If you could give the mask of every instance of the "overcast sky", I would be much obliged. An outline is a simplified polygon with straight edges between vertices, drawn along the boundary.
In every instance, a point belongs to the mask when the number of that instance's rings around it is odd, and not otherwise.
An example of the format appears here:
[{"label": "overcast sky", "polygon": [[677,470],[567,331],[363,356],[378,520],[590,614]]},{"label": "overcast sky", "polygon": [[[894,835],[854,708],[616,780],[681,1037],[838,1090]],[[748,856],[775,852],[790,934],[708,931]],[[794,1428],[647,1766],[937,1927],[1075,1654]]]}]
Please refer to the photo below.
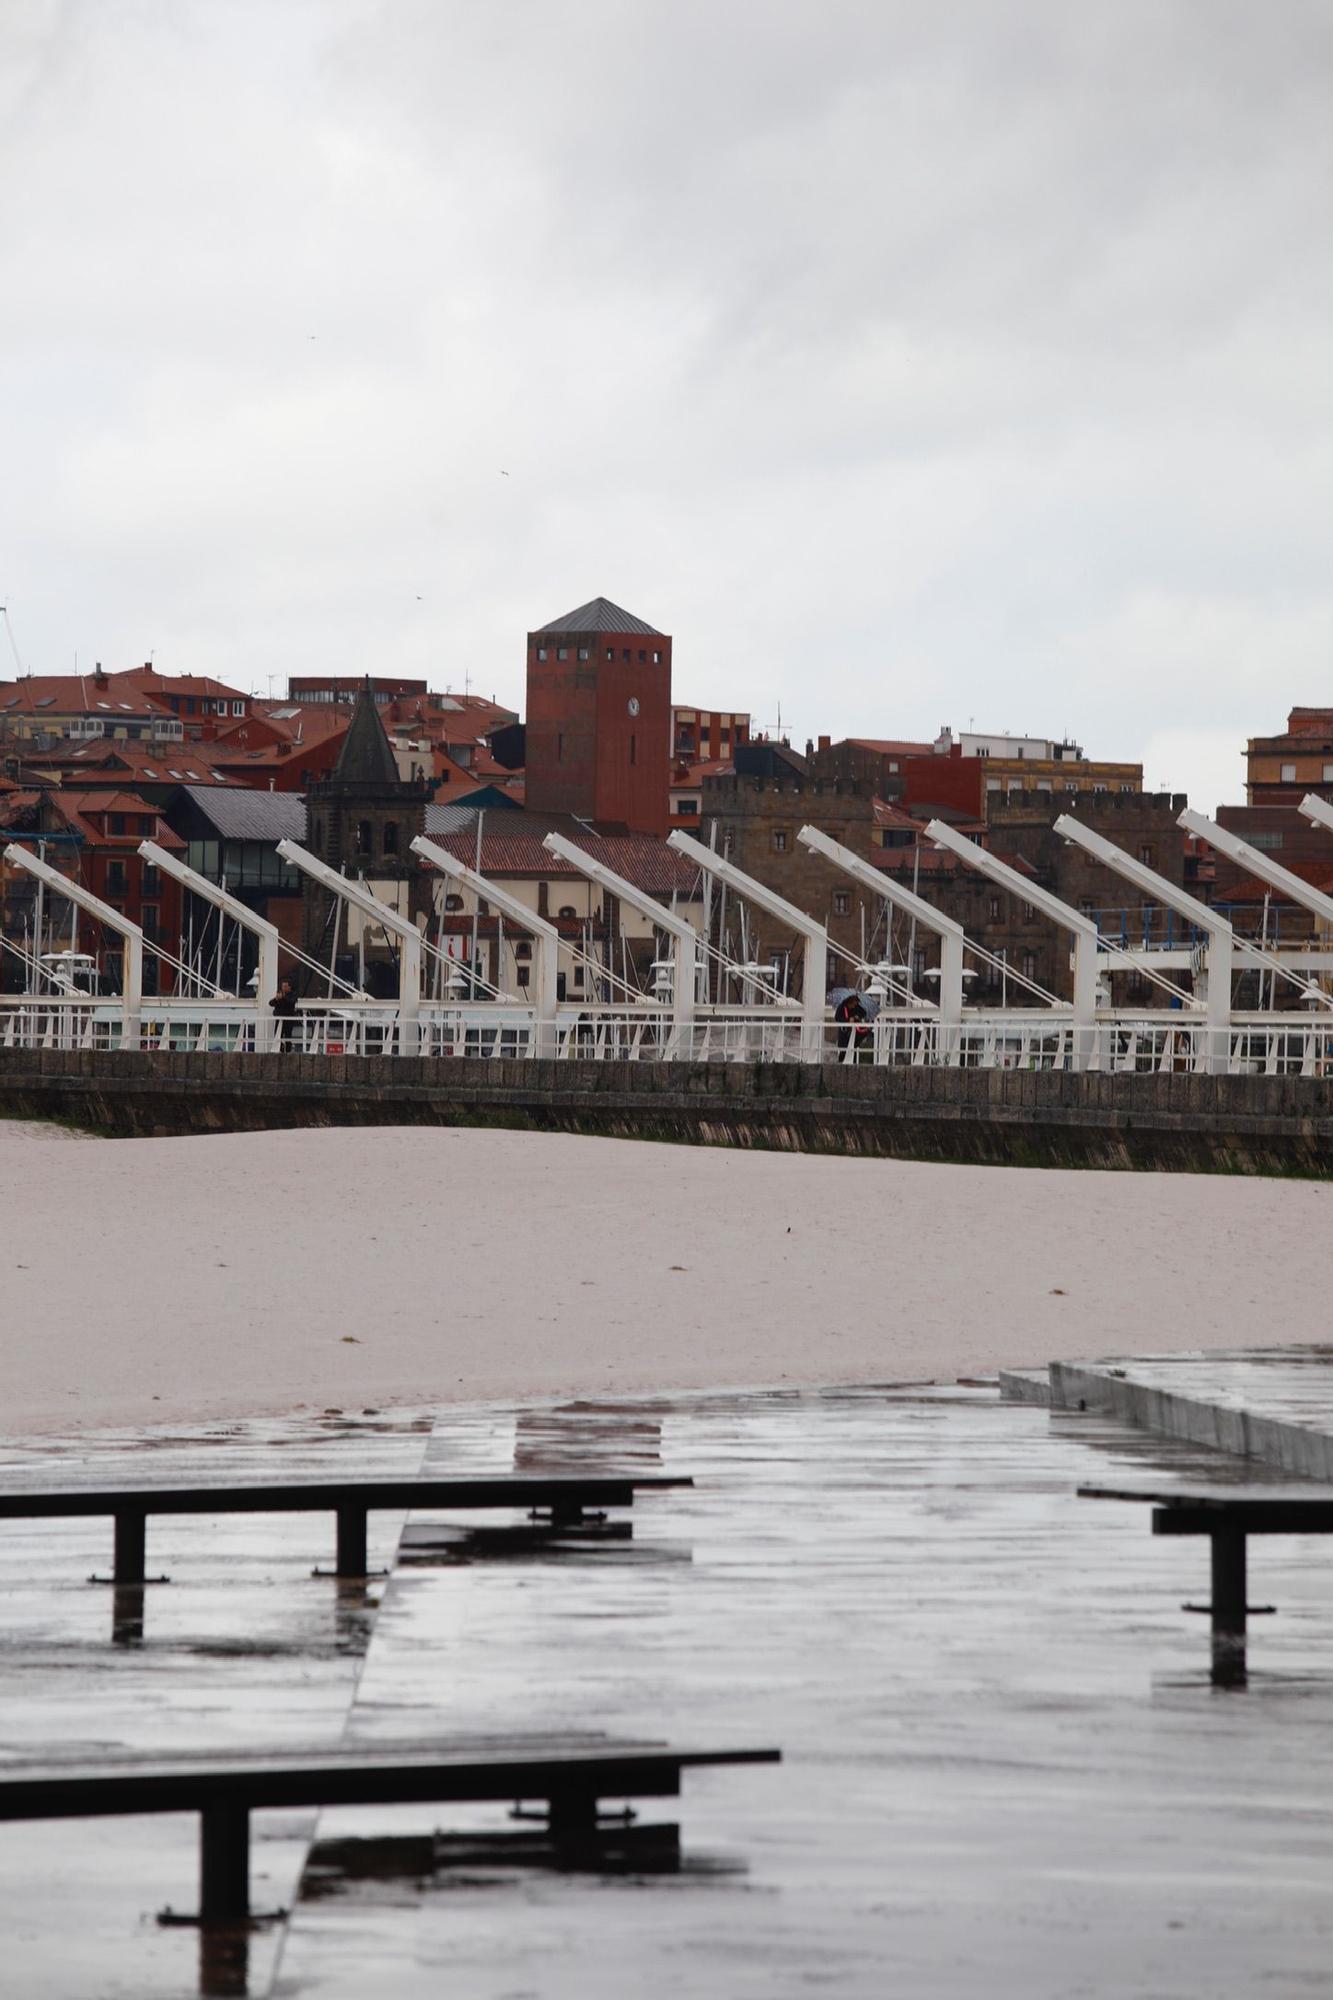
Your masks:
[{"label": "overcast sky", "polygon": [[1241,797],[1243,739],[1279,727],[1290,703],[1333,702],[1333,370],[1330,366],[1333,11],[1326,0],[799,0],[63,0],[0,3],[0,591],[25,669],[155,663],[280,693],[288,672],[400,672],[521,702],[525,631],[601,593],[674,634],[676,699],[782,717],[796,734],[933,735],[942,723],[1077,737],[1092,755],[1131,757],[1204,808]]}]

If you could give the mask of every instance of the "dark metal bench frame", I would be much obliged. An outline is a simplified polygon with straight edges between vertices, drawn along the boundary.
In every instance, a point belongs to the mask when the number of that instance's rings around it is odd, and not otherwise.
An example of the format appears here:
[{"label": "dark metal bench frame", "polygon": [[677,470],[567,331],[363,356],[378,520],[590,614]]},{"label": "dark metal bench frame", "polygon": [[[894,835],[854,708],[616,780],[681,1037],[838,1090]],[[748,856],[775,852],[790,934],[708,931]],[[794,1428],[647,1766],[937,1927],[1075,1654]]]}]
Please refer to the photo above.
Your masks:
[{"label": "dark metal bench frame", "polygon": [[692,1479],[634,1475],[553,1477],[516,1475],[487,1478],[418,1478],[110,1487],[103,1488],[15,1489],[0,1493],[0,1520],[112,1516],[114,1523],[113,1584],[137,1588],[146,1584],[146,1532],[148,1516],[253,1513],[332,1512],[336,1518],[335,1577],[346,1580],[363,1579],[367,1573],[367,1517],[374,1510],[406,1511],[432,1506],[467,1511],[524,1507],[547,1512],[554,1528],[585,1523],[589,1510],[633,1506],[636,1492],[691,1487]]},{"label": "dark metal bench frame", "polygon": [[634,1744],[602,1748],[479,1756],[424,1746],[335,1750],[275,1757],[126,1762],[120,1765],[15,1767],[0,1770],[0,1821],[69,1819],[198,1811],[201,1822],[199,1923],[206,1928],[246,1926],[251,1920],[249,1881],[250,1814],[256,1809],[381,1804],[545,1800],[552,1842],[572,1848],[596,1840],[601,1798],[678,1796],[682,1769],[704,1766],[779,1762],[778,1749],[691,1750]]},{"label": "dark metal bench frame", "polygon": [[1238,1687],[1246,1684],[1248,1617],[1273,1612],[1274,1606],[1248,1603],[1248,1537],[1252,1535],[1333,1534],[1333,1497],[1294,1495],[1286,1491],[1264,1498],[1251,1489],[1232,1494],[1083,1486],[1078,1489],[1079,1497],[1136,1501],[1153,1505],[1152,1534],[1164,1536],[1207,1536],[1210,1541],[1211,1596],[1208,1606],[1187,1605],[1182,1608],[1209,1613],[1212,1647],[1212,1681],[1219,1686]]}]

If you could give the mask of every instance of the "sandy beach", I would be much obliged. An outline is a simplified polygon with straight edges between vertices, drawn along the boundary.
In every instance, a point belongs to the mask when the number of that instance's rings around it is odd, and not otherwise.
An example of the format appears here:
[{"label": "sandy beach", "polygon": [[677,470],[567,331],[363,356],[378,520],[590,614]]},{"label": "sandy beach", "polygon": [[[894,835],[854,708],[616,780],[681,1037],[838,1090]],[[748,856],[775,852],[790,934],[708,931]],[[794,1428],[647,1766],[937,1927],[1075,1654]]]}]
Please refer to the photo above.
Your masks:
[{"label": "sandy beach", "polygon": [[57,1129],[1,1123],[4,1425],[11,1433],[365,1405],[752,1385],[953,1378],[1062,1356],[1323,1336],[1331,1191],[1318,1183],[1001,1169],[765,1154],[478,1130],[346,1129],[144,1140],[72,1141]]}]

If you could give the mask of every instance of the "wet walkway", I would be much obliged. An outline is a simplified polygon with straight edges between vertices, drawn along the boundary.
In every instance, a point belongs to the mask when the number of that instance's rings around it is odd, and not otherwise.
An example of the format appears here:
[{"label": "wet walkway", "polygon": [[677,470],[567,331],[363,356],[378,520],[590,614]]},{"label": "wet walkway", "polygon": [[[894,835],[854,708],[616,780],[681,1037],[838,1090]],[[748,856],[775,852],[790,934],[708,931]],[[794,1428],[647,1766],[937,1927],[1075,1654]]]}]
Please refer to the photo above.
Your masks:
[{"label": "wet walkway", "polygon": [[[1129,1475],[1216,1477],[1215,1455],[1135,1434],[1107,1419],[1002,1404],[984,1390],[725,1396],[536,1412],[450,1411],[427,1437],[406,1418],[246,1427],[154,1447],[166,1477],[211,1449],[256,1475],[281,1471],[634,1469],[694,1474],[697,1488],[640,1501],[632,1538],[541,1551],[470,1529],[445,1538],[415,1518],[369,1634],[374,1598],[349,1603],[309,1568],[326,1557],[327,1528],[300,1518],[161,1523],[149,1552],[179,1579],[148,1597],[143,1642],[111,1646],[107,1596],[82,1581],[107,1558],[104,1525],[25,1524],[0,1542],[8,1614],[0,1657],[3,1752],[301,1741],[649,1735],[691,1745],[780,1743],[782,1766],[688,1773],[679,1807],[683,1861],[678,1871],[597,1877],[516,1866],[493,1851],[503,1812],[449,1813],[448,1828],[475,1838],[432,1867],[429,1842],[368,1853],[349,1839],[428,1836],[441,1814],[417,1809],[325,1812],[295,1915],[251,1944],[249,1991],[328,2000],[428,1996],[806,1995],[1179,1996],[1261,1990],[1278,2000],[1323,1989],[1333,1936],[1327,1889],[1333,1854],[1321,1751],[1333,1713],[1333,1561],[1322,1542],[1273,1541],[1255,1555],[1256,1592],[1281,1608],[1253,1634],[1249,1689],[1225,1694],[1209,1686],[1206,1627],[1178,1607],[1206,1593],[1206,1550],[1151,1538],[1146,1509],[1075,1500],[1077,1483]],[[191,1821],[0,1829],[0,1888],[14,1989],[30,1996],[186,1995],[198,1991],[197,1938],[155,1927],[154,1908],[193,1901],[196,1839]],[[270,1815],[258,1821],[256,1901],[290,1901],[313,1827],[309,1817]],[[384,1560],[399,1524],[372,1517]],[[29,1475],[69,1474],[26,1454]],[[84,1449],[88,1478],[109,1469]]]}]

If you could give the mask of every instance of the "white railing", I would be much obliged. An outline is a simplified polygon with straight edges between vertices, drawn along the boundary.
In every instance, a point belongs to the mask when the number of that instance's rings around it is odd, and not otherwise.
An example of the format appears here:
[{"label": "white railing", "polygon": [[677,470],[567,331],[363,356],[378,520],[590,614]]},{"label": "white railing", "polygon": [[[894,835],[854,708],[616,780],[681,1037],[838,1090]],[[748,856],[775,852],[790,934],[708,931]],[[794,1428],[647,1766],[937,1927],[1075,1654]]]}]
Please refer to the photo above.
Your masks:
[{"label": "white railing", "polygon": [[[534,1009],[519,1002],[422,1003],[419,1015],[420,1053],[485,1061],[530,1058],[543,1048],[562,1061],[777,1063],[816,1061],[853,1065],[979,1068],[989,1070],[1086,1070],[1102,1074],[1207,1073],[1317,1077],[1333,1074],[1333,1011],[1235,1014],[1217,1052],[1203,1014],[1192,1010],[1100,1011],[1092,1029],[1078,1030],[1064,1009],[965,1010],[961,1025],[949,1030],[931,1008],[882,1008],[874,1022],[840,1024],[826,1020],[817,1047],[805,1046],[799,1012],[780,1006],[700,1005],[688,1029],[679,1030],[668,1006],[562,1002],[553,1028],[540,1035]],[[0,1049],[113,1051],[124,1047],[121,1004],[116,997],[0,995]],[[302,1001],[295,1017],[279,1024],[274,1052],[326,1056],[387,1056],[401,1053],[398,1010],[393,1001]],[[142,1004],[138,1047],[151,1052],[242,1054],[256,1049],[256,1010],[251,1000],[147,999]],[[1080,1065],[1075,1036],[1086,1039]]]}]

